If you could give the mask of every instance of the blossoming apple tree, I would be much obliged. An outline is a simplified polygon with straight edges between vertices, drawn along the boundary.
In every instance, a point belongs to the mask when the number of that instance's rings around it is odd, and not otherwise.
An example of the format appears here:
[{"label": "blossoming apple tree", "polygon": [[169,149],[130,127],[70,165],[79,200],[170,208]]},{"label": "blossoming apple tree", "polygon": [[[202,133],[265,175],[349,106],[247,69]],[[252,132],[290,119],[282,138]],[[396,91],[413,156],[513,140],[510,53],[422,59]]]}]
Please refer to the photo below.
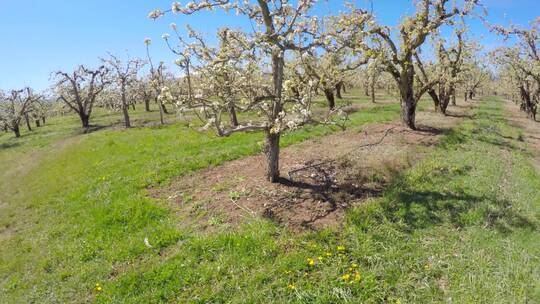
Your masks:
[{"label": "blossoming apple tree", "polygon": [[83,128],[87,129],[90,125],[89,123],[92,110],[98,96],[110,82],[107,78],[109,71],[105,66],[101,66],[94,70],[87,68],[81,64],[77,69],[70,73],[58,71],[54,74],[56,81],[55,88],[58,99],[64,103],[73,111],[78,114]]},{"label": "blossoming apple tree", "polygon": [[140,70],[144,65],[143,61],[139,59],[128,59],[124,62],[116,56],[110,54],[108,58],[101,59],[111,72],[108,74],[111,78],[111,84],[115,85],[114,91],[115,89],[120,95],[118,99],[114,99],[118,104],[123,114],[125,127],[130,128],[131,126],[129,114],[129,104],[130,106],[129,96],[134,95],[137,76]]},{"label": "blossoming apple tree", "polygon": [[[235,11],[237,15],[247,17],[253,23],[253,33],[232,30],[225,27],[219,31],[219,45],[214,49],[196,35],[190,35],[194,42],[183,44],[181,38],[182,54],[178,63],[185,68],[186,73],[199,74],[199,81],[215,80],[215,85],[206,90],[201,87],[188,93],[179,103],[182,109],[196,108],[207,120],[207,124],[215,128],[219,134],[225,136],[236,132],[262,130],[266,135],[265,153],[267,157],[267,179],[272,182],[279,181],[279,146],[281,134],[286,130],[294,128],[310,119],[311,96],[313,89],[310,82],[293,89],[293,82],[285,72],[285,66],[292,52],[301,53],[316,49],[323,44],[323,35],[320,31],[320,23],[318,18],[309,14],[317,1],[311,0],[301,0],[293,2],[286,0],[269,1],[265,0],[249,1],[214,0],[191,1],[183,7],[177,2],[172,3],[171,9],[165,11],[157,10],[150,13],[150,18],[157,18],[166,13],[189,15],[205,10]],[[222,113],[231,113],[232,104],[235,110],[249,110],[258,115],[246,123],[227,124],[220,119]],[[161,92],[166,96],[168,92]]]},{"label": "blossoming apple tree", "polygon": [[417,103],[424,94],[438,82],[437,78],[427,83],[422,84],[418,82],[417,71],[415,67],[415,55],[425,43],[428,37],[445,25],[451,26],[456,22],[456,18],[471,14],[478,5],[478,0],[464,0],[460,8],[455,1],[452,5],[449,0],[421,0],[416,3],[416,12],[411,16],[406,16],[397,28],[397,32],[395,34],[390,27],[377,24],[373,16],[362,10],[354,9],[348,14],[342,16],[343,24],[360,22],[368,24],[368,28],[357,33],[362,38],[367,31],[371,36],[371,43],[357,43],[357,51],[366,52],[374,58],[379,58],[382,66],[392,76],[396,83],[399,91],[401,108],[401,119],[404,124],[411,129],[416,129],[415,118]]}]

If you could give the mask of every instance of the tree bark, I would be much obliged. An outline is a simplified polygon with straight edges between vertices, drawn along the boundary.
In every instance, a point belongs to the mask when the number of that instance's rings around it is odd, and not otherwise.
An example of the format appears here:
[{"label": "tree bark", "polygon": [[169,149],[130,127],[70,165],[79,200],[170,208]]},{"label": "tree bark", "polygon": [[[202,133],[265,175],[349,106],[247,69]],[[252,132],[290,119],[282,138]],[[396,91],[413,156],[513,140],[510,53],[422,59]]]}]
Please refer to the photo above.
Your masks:
[{"label": "tree bark", "polygon": [[28,114],[24,114],[24,116],[26,124],[28,131],[32,131],[32,130],[29,117],[28,118]]},{"label": "tree bark", "polygon": [[122,110],[124,118],[125,128],[129,128],[131,127],[129,114],[128,109],[129,105],[127,103],[126,97],[124,92],[122,92],[122,97],[121,95],[122,101]]},{"label": "tree bark", "polygon": [[[160,118],[160,121],[161,125],[164,125],[164,115],[163,104],[162,106],[161,101],[159,101]],[[157,96],[156,98],[156,102],[158,102],[157,100]]]},{"label": "tree bark", "polygon": [[40,127],[41,125],[41,123],[39,119],[37,119],[35,120],[36,126],[36,127]]},{"label": "tree bark", "polygon": [[164,114],[169,114],[169,113],[165,105],[165,104],[162,103],[160,104]]},{"label": "tree bark", "polygon": [[375,82],[371,82],[371,99],[372,103],[376,103],[376,99],[375,86]]},{"label": "tree bark", "polygon": [[446,95],[442,97],[440,101],[440,110],[442,114],[447,115],[447,109],[450,102],[450,96]]},{"label": "tree bark", "polygon": [[464,95],[464,101],[467,102],[468,100],[468,95],[467,90]]},{"label": "tree bark", "polygon": [[46,122],[46,117],[44,116],[42,116],[41,120],[42,118],[42,124],[45,124]]},{"label": "tree bark", "polygon": [[332,89],[324,89],[323,91],[326,97],[328,104],[329,108],[331,111],[335,109],[335,100],[334,93]]},{"label": "tree bark", "polygon": [[19,138],[20,136],[20,129],[18,124],[17,124],[15,125],[14,125],[12,129],[14,133],[16,138]]},{"label": "tree bark", "polygon": [[[414,95],[414,69],[412,64],[406,64],[402,71],[400,78],[399,87],[401,99],[401,119],[403,124],[412,130],[416,130],[415,120],[416,108],[416,103],[417,101]],[[409,61],[412,62],[412,59]]]},{"label": "tree bark", "polygon": [[236,127],[239,125],[237,116],[235,106],[234,108],[234,104],[231,103],[229,107],[229,113],[231,125],[234,127]]},{"label": "tree bark", "polygon": [[435,112],[440,112],[441,110],[440,105],[440,101],[438,96],[434,89],[430,89],[429,91],[428,89],[428,93],[432,99],[434,103],[434,108]]},{"label": "tree bark", "polygon": [[150,100],[149,98],[145,98],[144,102],[145,104],[145,110],[146,112],[150,112],[151,111],[150,108]]},{"label": "tree bark", "polygon": [[270,182],[274,183],[279,181],[279,159],[280,149],[279,145],[280,141],[280,134],[274,134],[267,130],[266,139],[266,143],[265,152],[267,159],[267,177]]},{"label": "tree bark", "polygon": [[[278,52],[274,52],[272,55],[272,64],[273,86],[275,97],[273,104],[272,115],[272,119],[277,119],[282,111],[282,93],[284,70],[285,61],[284,60],[283,55]],[[275,183],[279,181],[279,159],[280,149],[279,145],[281,133],[272,133],[270,129],[267,132],[266,139],[267,143],[266,145],[267,167],[267,177],[268,181]]]},{"label": "tree bark", "polygon": [[87,115],[83,113],[79,113],[79,114],[81,121],[82,127],[86,129],[89,128],[89,115]]},{"label": "tree bark", "polygon": [[339,82],[336,86],[336,95],[338,99],[343,99],[342,94],[343,82]]}]

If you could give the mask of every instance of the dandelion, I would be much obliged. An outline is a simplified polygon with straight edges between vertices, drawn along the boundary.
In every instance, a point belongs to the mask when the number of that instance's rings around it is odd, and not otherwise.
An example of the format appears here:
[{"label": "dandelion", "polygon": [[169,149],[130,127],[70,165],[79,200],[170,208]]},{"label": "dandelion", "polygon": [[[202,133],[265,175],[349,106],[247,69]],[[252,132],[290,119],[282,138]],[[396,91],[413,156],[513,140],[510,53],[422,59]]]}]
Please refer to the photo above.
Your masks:
[{"label": "dandelion", "polygon": [[101,288],[100,283],[96,283],[95,286],[95,290],[99,292],[102,291],[102,286]]},{"label": "dandelion", "polygon": [[355,263],[352,263],[351,266],[352,268],[356,268],[359,266]]},{"label": "dandelion", "polygon": [[332,256],[332,253],[328,252],[327,252],[324,254],[328,257]]},{"label": "dandelion", "polygon": [[152,41],[150,38],[146,38],[145,37],[144,42],[146,45],[150,45]]},{"label": "dandelion", "polygon": [[354,276],[354,280],[356,281],[360,281],[361,280],[361,276],[360,273],[356,272]]},{"label": "dandelion", "polygon": [[320,262],[321,260],[322,262],[323,258],[322,256],[318,256],[317,258]]},{"label": "dandelion", "polygon": [[288,284],[288,286],[287,287],[292,290],[296,289],[296,286],[293,284]]},{"label": "dandelion", "polygon": [[170,27],[173,31],[177,31],[177,25],[175,23],[171,23],[170,26]]},{"label": "dandelion", "polygon": [[350,279],[350,274],[347,273],[347,274],[342,275],[341,278],[342,280],[347,281]]},{"label": "dandelion", "polygon": [[345,251],[345,247],[341,245],[339,245],[338,247],[337,245],[337,250],[338,252],[342,252]]},{"label": "dandelion", "polygon": [[311,258],[308,258],[307,261],[309,266],[314,266],[315,264],[315,260]]},{"label": "dandelion", "polygon": [[170,38],[170,35],[168,33],[164,33],[161,37],[162,37],[162,39],[166,40]]}]

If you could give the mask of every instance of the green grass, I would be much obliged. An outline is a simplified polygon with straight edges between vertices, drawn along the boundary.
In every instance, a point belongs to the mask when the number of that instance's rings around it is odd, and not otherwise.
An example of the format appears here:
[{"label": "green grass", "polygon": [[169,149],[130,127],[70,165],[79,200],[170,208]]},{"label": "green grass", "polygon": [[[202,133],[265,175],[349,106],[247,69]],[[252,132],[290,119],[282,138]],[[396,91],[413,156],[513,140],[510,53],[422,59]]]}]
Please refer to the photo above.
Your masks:
[{"label": "green grass", "polygon": [[[489,99],[477,109],[475,120],[466,122],[452,132],[422,161],[395,179],[382,196],[348,213],[342,229],[297,234],[263,220],[253,221],[234,231],[219,231],[211,235],[202,235],[180,226],[166,204],[147,197],[147,188],[164,183],[174,176],[258,152],[262,134],[250,133],[221,138],[187,129],[180,124],[118,131],[102,131],[78,137],[78,141],[40,156],[40,160],[25,173],[2,181],[2,202],[7,203],[0,215],[0,274],[0,297],[7,303],[33,302],[46,303],[82,302],[115,303],[254,303],[421,303],[440,302],[471,303],[523,303],[540,301],[540,178],[528,162],[528,154],[519,148],[517,138],[521,131],[505,122],[498,99]],[[388,105],[352,114],[350,125],[356,129],[368,123],[392,120],[398,117],[398,105]],[[337,131],[324,126],[312,126],[284,136],[283,145],[290,145],[305,139]],[[148,249],[143,243],[146,237],[153,247]],[[96,291],[95,283],[100,283],[102,291]]]},{"label": "green grass", "polygon": [[[245,133],[219,139],[210,132],[202,133],[186,128],[182,122],[162,126],[124,130],[105,130],[83,135],[79,133],[77,117],[69,116],[52,119],[47,126],[25,134],[19,140],[4,134],[0,139],[4,147],[0,154],[2,184],[0,188],[2,208],[0,223],[2,230],[0,261],[0,289],[9,301],[65,302],[77,296],[81,302],[92,296],[93,283],[107,279],[114,267],[124,268],[155,258],[155,253],[191,236],[188,232],[177,229],[175,219],[166,206],[147,197],[147,188],[165,182],[172,177],[258,152],[264,137],[259,133]],[[351,115],[350,125],[357,128],[368,123],[394,120],[398,115],[398,104],[393,104],[365,110]],[[337,127],[318,125],[307,127],[284,136],[281,145],[286,146],[306,139],[338,131]],[[93,120],[94,124],[106,125],[119,122],[118,114],[98,110]],[[142,242],[148,236],[155,249],[150,252]],[[134,113],[142,117],[156,113]]]}]

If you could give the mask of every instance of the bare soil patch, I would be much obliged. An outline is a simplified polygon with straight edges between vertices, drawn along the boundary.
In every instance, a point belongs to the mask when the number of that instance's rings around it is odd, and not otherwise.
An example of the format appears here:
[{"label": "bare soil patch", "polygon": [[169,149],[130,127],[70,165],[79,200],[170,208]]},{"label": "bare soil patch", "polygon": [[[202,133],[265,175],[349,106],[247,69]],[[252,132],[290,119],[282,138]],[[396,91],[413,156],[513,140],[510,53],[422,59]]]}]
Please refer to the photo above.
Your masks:
[{"label": "bare soil patch", "polygon": [[248,157],[177,178],[168,187],[151,189],[151,196],[167,199],[176,211],[183,224],[198,229],[211,229],[215,227],[233,227],[253,217],[265,217],[296,230],[316,229],[339,226],[347,209],[380,195],[384,188],[396,175],[412,165],[451,128],[467,117],[471,104],[451,108],[451,116],[444,117],[440,114],[429,111],[419,113],[417,118],[419,130],[413,131],[403,127],[398,122],[369,125],[360,132],[349,130],[314,139],[283,149],[281,153],[280,165],[282,179],[280,183],[273,184],[264,180],[265,160],[264,154]]}]

